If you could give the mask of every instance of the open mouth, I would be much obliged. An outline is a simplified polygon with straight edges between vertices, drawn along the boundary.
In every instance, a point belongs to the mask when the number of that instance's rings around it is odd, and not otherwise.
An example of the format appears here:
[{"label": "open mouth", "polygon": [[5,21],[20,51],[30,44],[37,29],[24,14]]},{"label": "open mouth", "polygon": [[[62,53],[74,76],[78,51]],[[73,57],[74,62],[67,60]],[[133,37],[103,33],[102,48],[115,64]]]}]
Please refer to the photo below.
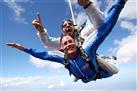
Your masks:
[{"label": "open mouth", "polygon": [[72,46],[67,47],[67,50],[73,50],[74,46],[70,45]]},{"label": "open mouth", "polygon": [[71,29],[67,29],[66,33],[67,31],[67,33],[73,31]]},{"label": "open mouth", "polygon": [[73,50],[72,46],[71,48],[68,48],[68,50]]}]

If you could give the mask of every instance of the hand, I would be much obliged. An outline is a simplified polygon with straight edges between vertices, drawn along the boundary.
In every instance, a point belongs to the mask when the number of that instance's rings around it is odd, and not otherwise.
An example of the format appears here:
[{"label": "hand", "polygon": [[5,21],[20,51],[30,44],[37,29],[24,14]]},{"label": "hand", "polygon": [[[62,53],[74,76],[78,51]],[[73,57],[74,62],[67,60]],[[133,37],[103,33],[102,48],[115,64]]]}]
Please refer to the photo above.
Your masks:
[{"label": "hand", "polygon": [[13,43],[6,43],[6,45],[20,50],[23,51],[26,49],[26,48],[20,45],[21,44]]},{"label": "hand", "polygon": [[64,51],[63,47],[60,47],[59,51],[64,52]]},{"label": "hand", "polygon": [[44,33],[44,30],[42,22],[40,18],[40,14],[38,12],[37,14],[36,17],[37,15],[36,19],[33,20],[32,23],[34,25],[38,32],[42,33],[43,31]]},{"label": "hand", "polygon": [[78,0],[78,4],[81,6],[85,7],[86,6],[90,3],[90,0]]}]

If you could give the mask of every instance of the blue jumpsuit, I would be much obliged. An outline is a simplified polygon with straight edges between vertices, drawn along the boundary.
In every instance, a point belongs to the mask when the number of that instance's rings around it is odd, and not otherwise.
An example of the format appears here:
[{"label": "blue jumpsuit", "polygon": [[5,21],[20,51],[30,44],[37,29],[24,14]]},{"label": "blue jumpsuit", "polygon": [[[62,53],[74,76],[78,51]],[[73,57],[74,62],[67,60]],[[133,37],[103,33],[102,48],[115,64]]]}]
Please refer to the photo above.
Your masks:
[{"label": "blue jumpsuit", "polygon": [[[94,37],[94,38],[89,39],[87,43],[83,48],[90,58],[93,65],[98,68],[99,71],[102,78],[104,78],[112,76],[112,74],[106,71],[99,67],[97,67],[96,58],[96,52],[99,46],[104,40],[107,36],[112,30],[117,21],[119,15],[125,4],[126,3],[122,3],[120,2],[124,0],[118,0],[118,2],[114,5],[112,7],[109,11],[107,16],[104,20],[100,27],[99,27],[97,32]],[[81,56],[79,52],[77,52],[77,54],[76,58],[72,59],[70,59],[68,60],[70,69],[72,73],[76,78],[81,79],[84,83],[85,81],[85,83],[90,81],[95,80],[96,76],[95,72],[93,71]],[[37,52],[36,50],[32,49],[27,49],[24,51],[30,54],[35,57],[46,60],[51,60],[49,61],[57,62],[63,64],[64,64],[64,58],[60,57],[56,55],[52,55],[48,54],[48,52],[44,51],[46,52]]]}]

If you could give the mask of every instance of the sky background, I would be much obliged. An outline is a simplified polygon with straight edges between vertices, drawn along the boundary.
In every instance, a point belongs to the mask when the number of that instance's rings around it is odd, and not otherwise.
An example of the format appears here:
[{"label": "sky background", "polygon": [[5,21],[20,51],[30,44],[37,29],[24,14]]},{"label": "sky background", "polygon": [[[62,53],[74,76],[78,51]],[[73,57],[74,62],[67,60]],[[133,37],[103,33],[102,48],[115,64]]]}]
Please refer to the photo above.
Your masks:
[{"label": "sky background", "polygon": [[[71,18],[71,15],[67,0],[0,0],[0,51],[1,49],[0,56],[0,73],[1,77],[0,82],[0,87],[1,91],[34,91],[63,90],[69,90],[73,91],[77,90],[108,91],[117,91],[115,90],[122,91],[136,91],[137,84],[136,73],[136,68],[137,55],[136,53],[137,49],[136,45],[137,29],[136,21],[137,23],[137,0],[130,0],[126,3],[125,7],[121,13],[117,23],[110,35],[106,39],[103,43],[98,50],[98,54],[111,56],[114,55],[118,57],[119,68],[120,70],[118,74],[112,76],[112,77],[90,82],[85,84],[80,81],[75,83],[69,75],[68,71],[64,67],[64,66],[57,63],[49,62],[35,58],[31,56],[26,53],[20,51],[9,47],[5,45],[5,43],[14,42],[21,44],[28,48],[33,48],[42,51],[48,50],[44,46],[40,40],[37,35],[37,31],[32,24],[32,22],[36,17],[36,12],[40,12],[40,15],[44,25],[47,29],[49,34],[52,36],[59,37],[61,33],[61,29],[60,25],[62,20],[69,18]],[[87,21],[87,16],[84,12],[83,8],[78,5],[76,0],[71,0],[73,6],[73,10],[75,15],[76,22],[80,25]],[[114,0],[94,0],[96,4],[101,10],[105,15],[106,13],[114,3]]]}]

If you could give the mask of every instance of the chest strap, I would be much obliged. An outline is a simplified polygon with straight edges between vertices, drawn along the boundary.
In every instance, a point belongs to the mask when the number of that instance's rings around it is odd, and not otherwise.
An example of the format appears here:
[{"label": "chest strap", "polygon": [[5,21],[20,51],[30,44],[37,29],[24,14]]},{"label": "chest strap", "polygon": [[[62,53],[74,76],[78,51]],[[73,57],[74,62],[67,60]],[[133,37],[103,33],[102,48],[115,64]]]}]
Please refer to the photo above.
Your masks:
[{"label": "chest strap", "polygon": [[79,46],[80,53],[83,59],[85,59],[85,60],[88,64],[91,70],[93,70],[95,72],[96,76],[95,80],[98,79],[102,78],[101,77],[101,75],[98,69],[98,65],[95,66],[91,61],[89,57],[82,47],[83,46]]}]

